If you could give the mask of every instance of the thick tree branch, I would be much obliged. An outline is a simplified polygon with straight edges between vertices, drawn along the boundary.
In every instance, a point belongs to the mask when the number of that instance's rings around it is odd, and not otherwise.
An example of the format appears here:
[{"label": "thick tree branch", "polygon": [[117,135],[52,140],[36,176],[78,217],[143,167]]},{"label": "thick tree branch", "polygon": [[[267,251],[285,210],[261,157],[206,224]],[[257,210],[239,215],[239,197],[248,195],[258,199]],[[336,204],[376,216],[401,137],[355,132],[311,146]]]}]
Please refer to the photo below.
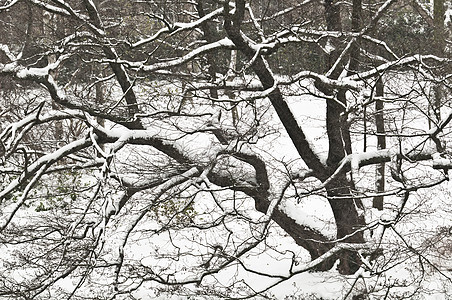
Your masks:
[{"label": "thick tree branch", "polygon": [[[277,88],[267,95],[276,111],[281,122],[285,128],[298,152],[309,168],[313,169],[318,178],[326,178],[326,171],[318,156],[314,153],[302,129],[301,129],[289,107],[283,98],[278,88]],[[264,89],[268,89],[273,88],[275,84],[275,80],[273,76],[261,55],[253,50],[244,39],[240,30],[240,25],[242,21],[245,5],[244,1],[236,1],[236,11],[234,15],[230,16],[228,11],[225,17],[225,28],[230,38],[239,50],[245,54],[249,60],[254,61],[251,67],[259,78]]]}]

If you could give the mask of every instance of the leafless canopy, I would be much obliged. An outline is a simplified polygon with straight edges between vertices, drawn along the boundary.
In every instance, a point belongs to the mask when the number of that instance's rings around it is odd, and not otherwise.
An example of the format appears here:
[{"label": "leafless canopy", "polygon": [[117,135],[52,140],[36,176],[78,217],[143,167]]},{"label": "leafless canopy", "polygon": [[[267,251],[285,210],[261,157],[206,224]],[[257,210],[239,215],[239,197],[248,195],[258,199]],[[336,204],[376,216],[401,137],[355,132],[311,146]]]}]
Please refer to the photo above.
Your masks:
[{"label": "leafless canopy", "polygon": [[0,299],[153,299],[161,293],[203,297],[245,298],[278,296],[278,286],[298,281],[300,299],[316,292],[305,289],[299,278],[305,274],[322,274],[324,283],[339,282],[345,287],[338,298],[393,297],[427,294],[428,283],[435,279],[438,294],[451,289],[451,215],[448,183],[451,166],[451,47],[444,1],[384,1],[280,0],[276,1],[216,0],[73,0],[0,0],[0,254]]}]

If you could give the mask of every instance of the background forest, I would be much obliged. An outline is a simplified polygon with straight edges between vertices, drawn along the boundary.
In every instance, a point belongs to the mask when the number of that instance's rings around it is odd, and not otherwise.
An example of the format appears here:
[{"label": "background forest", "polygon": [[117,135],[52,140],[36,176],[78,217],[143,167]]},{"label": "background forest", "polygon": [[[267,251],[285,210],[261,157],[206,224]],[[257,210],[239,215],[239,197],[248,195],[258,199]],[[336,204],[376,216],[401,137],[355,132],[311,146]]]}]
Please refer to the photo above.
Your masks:
[{"label": "background forest", "polygon": [[327,299],[452,299],[452,204],[449,171],[452,167],[452,62],[452,4],[444,0],[261,0],[72,0],[0,0],[0,299]]}]

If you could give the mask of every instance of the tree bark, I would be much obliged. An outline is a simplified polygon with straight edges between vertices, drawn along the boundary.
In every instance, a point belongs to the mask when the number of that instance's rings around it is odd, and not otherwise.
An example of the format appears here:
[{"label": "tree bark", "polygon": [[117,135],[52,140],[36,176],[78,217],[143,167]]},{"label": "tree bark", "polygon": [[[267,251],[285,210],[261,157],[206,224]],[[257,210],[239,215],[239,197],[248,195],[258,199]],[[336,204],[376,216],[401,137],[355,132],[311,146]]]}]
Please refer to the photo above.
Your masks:
[{"label": "tree bark", "polygon": [[[386,149],[386,142],[384,120],[384,102],[380,99],[384,94],[384,86],[381,76],[376,83],[376,90],[375,94],[377,98],[375,102],[375,119],[377,135],[377,150]],[[376,165],[376,189],[377,193],[381,193],[385,191],[385,163],[381,163]],[[373,207],[379,210],[383,210],[384,196],[380,195],[374,197],[373,202]]]},{"label": "tree bark", "polygon": [[[139,113],[140,111],[130,78],[128,74],[123,65],[115,62],[118,57],[115,49],[109,45],[105,45],[102,49],[105,55],[112,62],[109,62],[110,67],[115,75],[118,82],[124,94],[128,110],[128,116],[130,120],[126,125],[130,129],[145,129],[141,123],[138,119],[135,119],[135,115]],[[103,30],[102,22],[97,12],[98,7],[92,6],[97,4],[93,2],[88,0],[84,0],[84,6],[88,13],[90,20],[94,26],[101,30]],[[99,33],[94,32],[95,34],[99,35]]]},{"label": "tree bark", "polygon": [[[434,51],[434,54],[440,57],[444,55],[444,50],[446,45],[445,40],[445,30],[444,25],[445,11],[444,0],[434,0],[433,14],[434,18],[433,17],[434,28],[433,26],[434,34],[434,43],[433,47]],[[441,121],[441,100],[443,95],[442,88],[440,84],[436,84],[433,88],[433,103],[432,107],[434,116],[436,121]]]},{"label": "tree bark", "polygon": [[[345,174],[340,174],[326,186],[327,194],[329,198],[329,203],[332,209],[337,227],[337,238],[340,239],[347,237],[344,241],[354,243],[364,243],[364,238],[362,232],[357,230],[364,225],[364,218],[358,214],[358,208],[362,208],[362,203],[358,200],[354,199],[351,192],[354,188],[353,183],[348,180]],[[327,160],[327,168],[332,175],[346,154],[352,154],[349,126],[345,108],[347,103],[346,94],[346,90],[340,90],[337,94],[336,101],[327,100],[327,110],[326,114],[327,132],[329,144],[329,148]],[[339,6],[332,1],[325,0],[325,16],[328,30],[335,31],[341,31],[342,29],[340,10]],[[352,274],[357,271],[361,262],[357,253],[346,251],[339,255],[340,262],[338,266],[338,271],[342,274]],[[347,72],[351,75],[357,71],[359,66],[359,42],[354,42],[352,46],[349,59],[349,68]],[[359,32],[361,25],[361,0],[354,0],[352,12],[352,31]],[[331,68],[340,55],[341,49],[338,46],[332,53],[328,54],[329,68]],[[330,77],[334,79],[338,78],[343,69],[336,67],[331,74]]]},{"label": "tree bark", "polygon": [[[268,96],[282,123],[303,160],[313,170],[316,177],[324,181],[334,172],[346,153],[346,147],[343,140],[343,132],[348,133],[348,127],[344,126],[343,117],[345,101],[345,90],[343,96],[336,101],[327,101],[327,131],[329,143],[329,151],[326,168],[313,151],[307,140],[303,131],[300,127],[278,88],[275,88]],[[360,202],[354,199],[351,194],[352,183],[346,178],[346,174],[340,174],[326,186],[327,193],[337,227],[337,238],[342,239],[346,242],[364,243],[364,239],[361,231],[356,232],[364,223],[364,219],[358,214],[357,207],[361,206]],[[225,28],[229,36],[239,50],[243,52],[250,60],[255,59],[251,67],[260,80],[264,89],[273,88],[275,80],[262,56],[255,57],[255,52],[243,38],[240,32],[240,28],[244,13],[244,0],[236,0],[236,10],[234,15],[228,15],[228,6],[225,6]],[[352,274],[359,268],[360,262],[358,255],[352,252],[344,252],[339,254],[340,263],[338,269],[341,274]],[[341,30],[339,7],[327,0],[325,6],[328,26],[332,27],[327,30]],[[306,242],[302,245],[311,253],[313,259],[324,253],[329,247],[319,247],[319,242],[309,246]],[[340,52],[334,51],[329,60],[333,65]],[[331,263],[325,263],[322,267],[326,270],[331,267]],[[304,235],[297,240],[305,240],[310,237]],[[264,209],[257,207],[260,212]],[[339,74],[332,74],[337,78]],[[326,87],[326,92],[330,92]]]},{"label": "tree bark", "polygon": [[[211,82],[215,82],[218,71],[218,66],[216,62],[216,58],[214,53],[208,53],[206,56],[208,64],[208,73],[210,77]],[[204,34],[204,37],[209,44],[215,41],[215,37],[217,34],[211,22],[205,22],[201,24],[201,28]],[[205,0],[199,0],[196,5],[196,8],[198,12],[199,17],[201,18],[205,16]],[[213,88],[209,90],[211,99],[218,99],[218,90]]]},{"label": "tree bark", "polygon": [[[52,43],[52,40],[55,36],[55,31],[57,24],[56,16],[54,16],[50,13],[45,11],[42,16],[43,24],[43,36],[50,37],[47,43]],[[54,130],[53,135],[56,142],[57,140],[57,144],[63,140],[64,131],[63,129],[63,125],[61,121],[54,121]],[[57,59],[56,54],[50,54],[47,58],[47,62],[49,65],[55,63]],[[48,73],[53,77],[54,80],[57,80],[58,73],[55,69]],[[58,104],[53,101],[51,105],[53,109],[58,110]],[[51,45],[46,45],[49,46]]]}]

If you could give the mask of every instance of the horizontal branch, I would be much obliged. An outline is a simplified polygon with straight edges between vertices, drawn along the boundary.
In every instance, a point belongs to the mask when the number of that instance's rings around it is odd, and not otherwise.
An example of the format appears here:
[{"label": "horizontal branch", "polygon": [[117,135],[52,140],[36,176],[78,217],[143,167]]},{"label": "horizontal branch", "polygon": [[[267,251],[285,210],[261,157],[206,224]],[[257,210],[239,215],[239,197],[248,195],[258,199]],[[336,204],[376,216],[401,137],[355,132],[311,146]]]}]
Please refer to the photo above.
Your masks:
[{"label": "horizontal branch", "polygon": [[399,59],[400,60],[392,61],[380,65],[374,69],[356,74],[345,78],[349,79],[347,80],[352,80],[356,81],[370,78],[375,77],[384,72],[394,69],[398,67],[408,66],[414,64],[421,64],[429,60],[442,63],[451,63],[451,59],[443,58],[433,55],[421,55],[419,54]]},{"label": "horizontal branch", "polygon": [[143,62],[136,62],[121,60],[120,59],[113,61],[116,63],[122,64],[133,68],[143,72],[152,72],[177,66],[181,65],[188,62],[201,55],[216,49],[233,49],[234,45],[231,40],[227,38],[224,38],[215,42],[201,46],[190,52],[186,54],[181,57],[168,60],[168,61],[157,63],[151,65],[147,65]]},{"label": "horizontal branch", "polygon": [[208,14],[197,20],[189,23],[182,23],[178,22],[171,25],[171,27],[166,27],[161,29],[151,37],[143,39],[130,45],[131,48],[133,49],[152,42],[159,39],[162,35],[167,34],[173,35],[182,31],[192,30],[199,27],[202,24],[216,17],[221,15],[223,12],[223,8],[220,8],[213,11]]}]

